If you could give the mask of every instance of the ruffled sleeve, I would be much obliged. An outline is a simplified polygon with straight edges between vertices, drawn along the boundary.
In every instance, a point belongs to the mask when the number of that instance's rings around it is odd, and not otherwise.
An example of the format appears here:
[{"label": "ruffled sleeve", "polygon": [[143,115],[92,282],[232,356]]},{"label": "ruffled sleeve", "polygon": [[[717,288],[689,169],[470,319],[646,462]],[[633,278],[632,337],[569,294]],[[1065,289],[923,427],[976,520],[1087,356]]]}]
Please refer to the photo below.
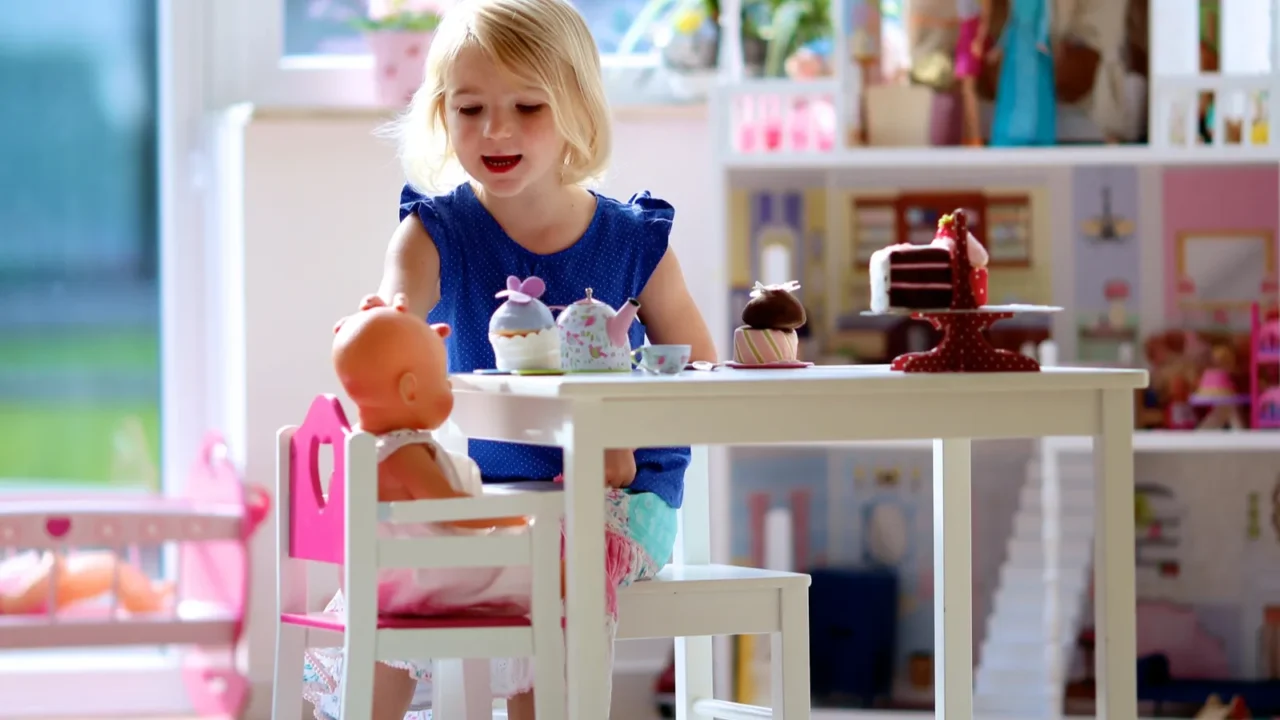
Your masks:
[{"label": "ruffled sleeve", "polygon": [[658,264],[667,251],[674,215],[674,206],[663,200],[652,197],[647,190],[632,196],[628,204],[638,227],[634,284],[634,292],[637,297],[647,284]]},{"label": "ruffled sleeve", "polygon": [[413,189],[410,185],[406,184],[402,190],[400,201],[399,218],[402,221],[411,214],[417,217],[436,246],[440,261],[440,291],[442,301],[451,302],[455,291],[452,280],[457,275],[459,259],[457,255],[458,250],[456,241],[445,218],[448,213],[441,205],[445,198],[424,195]]}]

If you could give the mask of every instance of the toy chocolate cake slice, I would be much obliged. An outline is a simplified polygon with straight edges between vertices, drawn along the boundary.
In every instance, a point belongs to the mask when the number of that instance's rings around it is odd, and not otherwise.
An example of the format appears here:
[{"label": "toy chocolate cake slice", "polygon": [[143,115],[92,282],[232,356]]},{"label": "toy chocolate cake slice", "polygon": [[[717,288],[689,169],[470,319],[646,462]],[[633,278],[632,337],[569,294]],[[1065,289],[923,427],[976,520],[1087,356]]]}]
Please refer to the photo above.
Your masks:
[{"label": "toy chocolate cake slice", "polygon": [[[870,309],[874,312],[886,312],[892,310],[913,310],[968,309],[976,308],[985,302],[987,252],[968,230],[964,211],[958,210],[939,219],[937,235],[929,245],[897,244],[877,250],[870,258]],[[966,238],[963,253],[956,252],[958,236]]]},{"label": "toy chocolate cake slice", "polygon": [[952,253],[946,248],[928,245],[899,244],[880,249],[873,254],[870,261],[871,295],[871,311],[883,312],[893,309],[930,309],[949,308],[952,302],[953,286]]}]

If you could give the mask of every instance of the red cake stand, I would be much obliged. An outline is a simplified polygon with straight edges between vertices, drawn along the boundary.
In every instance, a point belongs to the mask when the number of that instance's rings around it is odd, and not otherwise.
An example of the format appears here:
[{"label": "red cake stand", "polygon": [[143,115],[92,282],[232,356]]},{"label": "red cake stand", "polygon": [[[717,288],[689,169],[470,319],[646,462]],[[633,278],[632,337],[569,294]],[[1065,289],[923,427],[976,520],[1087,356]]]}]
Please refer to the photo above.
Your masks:
[{"label": "red cake stand", "polygon": [[862,313],[866,315],[896,315],[927,321],[944,334],[935,349],[925,352],[907,353],[894,358],[890,369],[907,372],[1038,372],[1041,366],[1035,359],[1018,353],[992,347],[983,332],[997,321],[1010,318],[1017,314],[1035,312],[1059,312],[1061,307],[1028,305],[1005,305],[1001,306],[985,306],[969,310],[892,311],[885,313]]},{"label": "red cake stand", "polygon": [[952,276],[956,279],[951,308],[923,310],[896,310],[885,313],[864,312],[863,315],[899,315],[927,321],[943,333],[942,339],[933,350],[906,354],[896,357],[891,364],[891,369],[904,372],[1038,372],[1041,366],[1035,359],[1013,352],[992,347],[983,333],[994,323],[1021,313],[1062,311],[1060,307],[1029,305],[978,306],[971,283],[973,270],[967,247],[968,230],[964,211],[958,210],[939,221],[939,236],[950,236],[955,241],[952,256]]}]

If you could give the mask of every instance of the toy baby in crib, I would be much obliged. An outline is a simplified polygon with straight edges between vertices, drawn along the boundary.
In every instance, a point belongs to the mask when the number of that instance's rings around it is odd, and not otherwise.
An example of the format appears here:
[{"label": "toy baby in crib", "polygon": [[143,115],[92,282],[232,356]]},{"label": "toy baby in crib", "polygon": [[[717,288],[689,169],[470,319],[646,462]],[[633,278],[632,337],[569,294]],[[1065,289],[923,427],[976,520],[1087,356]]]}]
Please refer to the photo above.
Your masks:
[{"label": "toy baby in crib", "polygon": [[166,608],[173,596],[173,583],[154,581],[133,565],[120,559],[114,552],[99,551],[74,553],[66,557],[54,552],[26,552],[0,562],[0,615],[38,614],[48,612],[51,593],[57,610],[68,608],[115,592],[119,609],[132,613],[158,612]]}]

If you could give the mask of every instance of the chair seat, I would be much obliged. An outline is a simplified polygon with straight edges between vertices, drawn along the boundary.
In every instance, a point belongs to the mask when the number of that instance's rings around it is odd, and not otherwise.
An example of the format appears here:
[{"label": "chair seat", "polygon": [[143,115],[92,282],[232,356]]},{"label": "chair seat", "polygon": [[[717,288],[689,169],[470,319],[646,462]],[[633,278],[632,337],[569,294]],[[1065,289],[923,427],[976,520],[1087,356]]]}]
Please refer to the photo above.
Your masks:
[{"label": "chair seat", "polygon": [[806,590],[810,583],[810,576],[799,573],[775,571],[729,565],[708,564],[704,565],[669,565],[650,581],[636,583],[618,592],[619,639],[770,633],[780,631],[781,594],[785,590]]},{"label": "chair seat", "polygon": [[[377,629],[433,629],[530,627],[531,623],[529,616],[504,616],[458,615],[419,617],[390,615],[380,615],[377,622]],[[283,613],[279,619],[283,623],[342,633],[345,627],[344,617],[337,613],[312,612],[314,613]]]}]

